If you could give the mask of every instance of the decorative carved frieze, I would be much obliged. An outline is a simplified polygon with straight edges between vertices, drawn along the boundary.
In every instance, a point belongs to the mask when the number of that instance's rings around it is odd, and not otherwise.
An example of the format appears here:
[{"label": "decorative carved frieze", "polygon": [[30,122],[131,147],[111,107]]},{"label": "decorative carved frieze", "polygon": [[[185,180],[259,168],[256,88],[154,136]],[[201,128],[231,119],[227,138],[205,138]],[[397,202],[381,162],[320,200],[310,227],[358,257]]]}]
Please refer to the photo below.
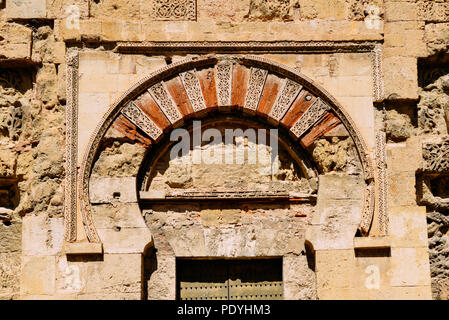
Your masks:
[{"label": "decorative carved frieze", "polygon": [[257,68],[251,68],[250,78],[249,80],[247,93],[245,99],[244,108],[249,110],[256,111],[258,106],[259,102],[265,83],[269,71],[263,69]]},{"label": "decorative carved frieze", "polygon": [[148,90],[153,98],[159,106],[160,108],[166,116],[169,121],[173,124],[177,122],[183,118],[175,103],[164,86],[164,85],[161,81],[153,86]]},{"label": "decorative carved frieze", "polygon": [[297,121],[290,130],[295,136],[295,137],[299,139],[306,132],[326,114],[330,110],[330,106],[329,106],[324,102],[318,98],[304,113]]},{"label": "decorative carved frieze", "polygon": [[152,13],[152,18],[155,20],[191,20],[196,21],[196,0],[153,0]]},{"label": "decorative carved frieze", "polygon": [[388,235],[389,223],[389,219],[387,213],[387,190],[386,167],[386,136],[385,132],[378,132],[376,135],[376,159],[377,191],[377,199],[379,231],[382,235]]},{"label": "decorative carved frieze", "polygon": [[282,191],[230,191],[212,191],[208,192],[187,190],[167,192],[156,190],[152,190],[148,191],[140,191],[140,199],[149,201],[170,200],[212,200],[223,199],[234,200],[238,199],[253,200],[264,200],[281,199],[298,202],[316,202],[316,195],[291,193]]},{"label": "decorative carved frieze", "polygon": [[202,91],[200,83],[196,75],[196,70],[191,70],[180,74],[181,79],[190,101],[194,111],[197,112],[206,109],[206,105]]},{"label": "decorative carved frieze", "polygon": [[232,102],[232,76],[233,64],[230,62],[223,62],[216,65],[215,71],[216,81],[216,89],[218,101],[218,106],[230,106]]},{"label": "decorative carved frieze", "polygon": [[156,124],[138,107],[135,103],[131,101],[122,109],[121,113],[129,120],[144,132],[151,138],[156,141],[162,134],[162,130],[156,126]]},{"label": "decorative carved frieze", "polygon": [[286,79],[282,88],[269,114],[269,117],[277,121],[280,121],[288,110],[298,95],[303,86],[293,81]]},{"label": "decorative carved frieze", "polygon": [[423,159],[424,161],[423,168],[425,172],[444,173],[449,173],[449,137],[445,137],[441,142],[437,143],[427,143],[423,145]]}]

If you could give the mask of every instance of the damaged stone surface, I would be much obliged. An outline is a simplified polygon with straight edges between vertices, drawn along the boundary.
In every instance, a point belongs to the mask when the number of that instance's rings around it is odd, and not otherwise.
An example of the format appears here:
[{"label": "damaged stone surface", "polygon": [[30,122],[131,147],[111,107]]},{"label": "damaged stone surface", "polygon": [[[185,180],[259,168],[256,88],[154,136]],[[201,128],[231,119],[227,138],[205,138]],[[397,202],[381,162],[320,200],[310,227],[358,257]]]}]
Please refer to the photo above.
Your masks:
[{"label": "damaged stone surface", "polygon": [[446,258],[449,251],[448,235],[449,225],[449,220],[447,216],[448,212],[442,213],[434,211],[427,214],[428,226],[429,247],[429,251],[432,280],[432,293],[434,299],[443,300],[449,300],[449,273]]},{"label": "damaged stone surface", "polygon": [[271,0],[267,1],[259,0],[251,0],[247,17],[251,20],[264,20],[264,21],[276,19],[283,20],[293,20],[293,10],[299,8],[299,0]]},{"label": "damaged stone surface", "polygon": [[19,290],[20,286],[19,282],[19,278],[21,262],[21,224],[18,220],[10,224],[6,223],[2,219],[2,215],[0,212],[0,235],[1,233],[0,242],[0,300],[19,299]]},{"label": "damaged stone surface", "polygon": [[314,143],[312,155],[313,155],[313,159],[323,173],[340,172],[344,172],[350,174],[359,174],[361,171],[361,165],[356,154],[354,152],[354,144],[350,138],[342,138],[334,137],[330,140],[324,139],[320,139]]},{"label": "damaged stone surface", "polygon": [[[166,281],[174,267],[175,256],[208,257],[254,257],[287,255],[284,261],[284,270],[301,270],[300,275],[305,275],[300,282],[296,282],[299,273],[286,271],[284,281],[286,299],[316,299],[314,274],[308,265],[305,257],[304,238],[305,227],[313,212],[312,207],[297,205],[293,206],[253,204],[244,202],[240,206],[203,203],[196,205],[171,206],[163,205],[153,205],[152,210],[145,210],[145,219],[153,235],[157,252],[155,259],[167,263],[167,267],[156,270],[148,282],[152,299],[173,299],[170,281]],[[150,288],[159,288],[155,292]],[[300,215],[308,217],[296,217]]]},{"label": "damaged stone surface", "polygon": [[145,153],[145,149],[141,145],[128,143],[126,142],[114,141],[113,143],[104,147],[104,151],[101,152],[97,161],[93,169],[93,174],[100,176],[110,176],[114,177],[127,176],[136,176]]},{"label": "damaged stone surface", "polygon": [[[237,137],[235,143],[228,144],[225,140],[225,130],[237,130],[241,128],[217,123],[213,128],[221,132],[224,141],[218,142],[214,141],[202,144],[201,148],[192,149],[185,155],[173,157],[174,147],[165,153],[154,166],[150,178],[149,190],[157,190],[166,191],[180,189],[190,189],[210,191],[214,190],[267,191],[280,191],[310,194],[316,191],[316,183],[304,167],[294,161],[288,151],[280,142],[276,151],[268,142],[264,144],[256,141],[251,141],[242,137]],[[231,157],[232,161],[228,165],[225,159]],[[199,163],[195,160],[197,156],[201,157]],[[201,130],[207,130],[206,126]]]},{"label": "damaged stone surface", "polygon": [[32,33],[31,29],[16,23],[10,23],[0,22],[0,62],[8,60],[21,61],[28,62],[31,58]]},{"label": "damaged stone surface", "polygon": [[420,100],[418,106],[418,112],[419,126],[424,134],[443,135],[448,134],[449,122],[449,75],[445,75],[423,88],[420,93]]}]

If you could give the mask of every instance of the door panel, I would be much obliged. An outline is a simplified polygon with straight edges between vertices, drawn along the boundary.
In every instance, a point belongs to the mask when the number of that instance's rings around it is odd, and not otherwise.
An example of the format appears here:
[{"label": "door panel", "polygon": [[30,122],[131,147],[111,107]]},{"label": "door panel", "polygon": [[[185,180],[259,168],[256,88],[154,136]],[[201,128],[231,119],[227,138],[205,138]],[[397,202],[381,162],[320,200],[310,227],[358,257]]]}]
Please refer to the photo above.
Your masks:
[{"label": "door panel", "polygon": [[183,260],[179,265],[182,272],[178,272],[179,290],[179,296],[181,300],[228,300],[228,267],[226,261],[222,260],[213,261],[207,260]]},{"label": "door panel", "polygon": [[182,300],[224,300],[228,299],[235,300],[277,300],[283,298],[282,267],[282,259],[262,259],[240,260],[186,260],[182,259],[177,261],[178,287],[178,297]]},{"label": "door panel", "polygon": [[283,294],[282,271],[282,259],[264,259],[262,260],[247,260],[233,261],[229,265],[229,298],[232,300],[277,300],[282,299]]}]

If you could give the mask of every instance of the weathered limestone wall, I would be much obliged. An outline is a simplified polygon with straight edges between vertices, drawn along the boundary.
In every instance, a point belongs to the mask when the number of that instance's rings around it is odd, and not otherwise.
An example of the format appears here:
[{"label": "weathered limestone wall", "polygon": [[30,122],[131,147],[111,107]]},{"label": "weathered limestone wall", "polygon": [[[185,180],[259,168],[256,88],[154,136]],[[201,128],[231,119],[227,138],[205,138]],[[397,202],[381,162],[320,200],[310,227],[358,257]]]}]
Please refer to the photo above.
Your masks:
[{"label": "weathered limestone wall", "polygon": [[[350,240],[354,235],[360,199],[351,195],[340,204],[351,212],[346,221],[335,221],[334,229],[323,230],[322,222],[329,218],[325,208],[336,199],[323,197],[318,207],[323,206],[323,219],[311,225],[332,237],[337,229],[347,226],[345,241],[328,241],[344,246],[316,249],[317,298],[429,298],[429,253],[433,299],[447,299],[449,290],[447,267],[448,196],[447,189],[447,138],[449,127],[448,81],[449,5],[448,1],[412,0],[349,0],[318,1],[302,0],[186,1],[190,4],[180,16],[173,9],[162,11],[153,1],[103,0],[1,0],[0,5],[0,299],[39,298],[97,299],[102,298],[138,299],[142,297],[141,254],[130,248],[134,234],[151,237],[137,205],[98,204],[98,210],[111,213],[94,215],[100,231],[106,238],[103,256],[67,257],[63,251],[64,158],[66,90],[65,85],[66,49],[80,49],[79,126],[78,162],[81,160],[91,133],[110,104],[141,78],[163,66],[192,55],[168,50],[149,54],[124,54],[115,49],[118,42],[125,41],[305,41],[379,41],[382,45],[382,76],[384,91],[380,99],[374,97],[372,58],[369,53],[354,53],[262,54],[268,58],[296,68],[319,83],[345,106],[366,140],[370,150],[374,152],[376,131],[384,130],[387,135],[387,209],[390,219],[390,254],[358,252]],[[110,135],[121,140],[106,144],[93,172],[93,176],[134,177],[145,148],[111,130]],[[311,149],[314,159],[325,175],[320,177],[322,185],[335,178],[335,170],[357,174],[359,169],[352,159],[354,150],[345,135],[321,138]],[[366,269],[373,265],[380,269],[381,289],[366,290]],[[110,184],[110,192],[120,185],[122,196],[135,184],[134,179],[123,184],[120,180]],[[168,275],[174,259],[171,255],[154,274]],[[173,286],[156,294],[163,298],[172,297]],[[308,296],[292,289],[290,297]],[[111,230],[110,225],[122,226],[122,231]],[[330,189],[341,182],[329,182]],[[297,260],[288,266],[305,262]],[[150,280],[149,297],[153,294]],[[148,243],[138,243],[143,249]],[[428,226],[428,240],[424,232]]]}]

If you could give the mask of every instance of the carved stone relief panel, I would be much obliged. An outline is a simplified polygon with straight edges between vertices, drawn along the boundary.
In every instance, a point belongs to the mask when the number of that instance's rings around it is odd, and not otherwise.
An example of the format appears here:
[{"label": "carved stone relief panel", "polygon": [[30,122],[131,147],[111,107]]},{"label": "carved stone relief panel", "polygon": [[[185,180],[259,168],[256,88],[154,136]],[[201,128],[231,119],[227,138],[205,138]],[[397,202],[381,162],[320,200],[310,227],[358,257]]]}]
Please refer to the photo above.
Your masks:
[{"label": "carved stone relief panel", "polygon": [[122,109],[122,114],[154,140],[157,140],[162,134],[162,130],[156,126],[152,120],[133,102],[129,102],[127,106]]},{"label": "carved stone relief panel", "polygon": [[449,173],[449,137],[447,137],[439,143],[429,143],[423,145],[423,153],[424,163],[423,167],[424,171],[428,172],[439,173]]},{"label": "carved stone relief panel", "polygon": [[153,0],[152,14],[152,18],[155,20],[196,20],[196,0]]},{"label": "carved stone relief panel", "polygon": [[322,118],[325,113],[330,110],[330,107],[320,99],[317,99],[315,103],[302,115],[290,130],[298,139],[318,121]]},{"label": "carved stone relief panel", "polygon": [[303,86],[293,81],[287,79],[285,82],[283,87],[273,107],[270,112],[269,117],[277,121],[280,121],[290,107],[291,105],[298,95]]},{"label": "carved stone relief panel", "polygon": [[249,81],[248,88],[244,108],[249,110],[256,111],[259,103],[260,97],[264,88],[265,82],[268,72],[269,71],[257,68],[251,68],[251,73]]},{"label": "carved stone relief panel", "polygon": [[216,86],[218,102],[219,106],[231,106],[232,90],[232,74],[233,64],[230,62],[224,62],[216,65]]},{"label": "carved stone relief panel", "polygon": [[162,82],[156,84],[149,89],[150,93],[159,106],[171,123],[173,124],[182,119],[182,117],[173,100],[167,91],[163,83]]}]

